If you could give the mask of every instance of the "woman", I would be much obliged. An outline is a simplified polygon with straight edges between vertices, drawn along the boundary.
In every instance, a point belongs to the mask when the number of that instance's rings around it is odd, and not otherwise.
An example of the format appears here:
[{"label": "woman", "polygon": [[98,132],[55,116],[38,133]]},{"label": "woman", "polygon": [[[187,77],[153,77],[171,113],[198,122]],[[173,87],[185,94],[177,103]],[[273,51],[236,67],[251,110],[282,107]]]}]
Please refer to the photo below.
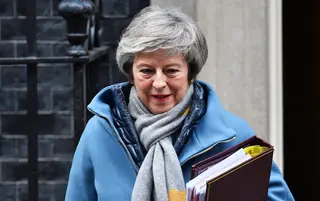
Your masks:
[{"label": "woman", "polygon": [[[185,200],[185,184],[190,178],[190,171],[191,165],[202,159],[227,149],[253,136],[254,132],[243,120],[224,110],[221,106],[213,89],[205,83],[194,80],[207,60],[208,51],[205,37],[194,21],[181,12],[153,7],[147,7],[136,16],[125,31],[119,43],[116,59],[120,70],[128,76],[129,82],[110,86],[104,89],[96,95],[88,107],[95,116],[89,121],[84,131],[75,153],[70,175],[66,196],[66,201],[99,200],[141,201],[158,200]],[[277,166],[273,163],[268,196],[270,201],[294,200]]]}]

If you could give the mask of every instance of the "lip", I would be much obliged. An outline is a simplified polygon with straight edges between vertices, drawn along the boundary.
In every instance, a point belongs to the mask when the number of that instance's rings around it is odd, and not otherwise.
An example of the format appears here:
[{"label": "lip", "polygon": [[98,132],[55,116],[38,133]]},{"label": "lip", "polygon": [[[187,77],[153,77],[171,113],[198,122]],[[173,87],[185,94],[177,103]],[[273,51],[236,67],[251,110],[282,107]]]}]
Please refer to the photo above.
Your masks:
[{"label": "lip", "polygon": [[162,102],[168,100],[170,96],[170,94],[155,94],[151,95],[151,97],[157,100]]}]

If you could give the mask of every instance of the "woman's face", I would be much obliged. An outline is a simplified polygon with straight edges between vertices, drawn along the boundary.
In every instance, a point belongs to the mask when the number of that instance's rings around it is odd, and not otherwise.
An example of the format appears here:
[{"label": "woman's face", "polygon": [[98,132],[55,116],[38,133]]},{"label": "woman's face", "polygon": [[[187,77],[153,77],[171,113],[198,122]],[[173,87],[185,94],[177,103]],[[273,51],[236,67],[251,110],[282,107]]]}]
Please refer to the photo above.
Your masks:
[{"label": "woman's face", "polygon": [[147,53],[140,53],[135,56],[133,64],[133,82],[136,88],[138,96],[143,103],[152,113],[156,114],[166,112],[168,111],[181,101],[185,95],[189,85],[188,78],[188,64],[182,55],[169,55],[163,50],[158,50],[158,51]]}]

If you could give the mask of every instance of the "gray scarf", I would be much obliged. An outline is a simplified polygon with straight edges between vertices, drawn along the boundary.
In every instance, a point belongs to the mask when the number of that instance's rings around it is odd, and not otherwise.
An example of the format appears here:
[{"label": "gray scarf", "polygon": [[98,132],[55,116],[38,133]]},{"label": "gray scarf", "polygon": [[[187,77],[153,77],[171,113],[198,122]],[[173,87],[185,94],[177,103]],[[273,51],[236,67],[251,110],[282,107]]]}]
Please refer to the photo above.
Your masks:
[{"label": "gray scarf", "polygon": [[182,101],[170,110],[164,113],[158,114],[153,114],[146,108],[138,97],[135,87],[131,88],[129,105],[128,106],[130,114],[135,121],[135,127],[139,136],[140,141],[148,152],[139,170],[134,187],[131,201],[149,201],[153,200],[158,201],[186,201],[185,184],[182,171],[178,157],[172,144],[172,141],[170,135],[174,134],[180,127],[182,122],[188,114],[193,93],[193,85],[191,84],[188,89],[186,94]]}]

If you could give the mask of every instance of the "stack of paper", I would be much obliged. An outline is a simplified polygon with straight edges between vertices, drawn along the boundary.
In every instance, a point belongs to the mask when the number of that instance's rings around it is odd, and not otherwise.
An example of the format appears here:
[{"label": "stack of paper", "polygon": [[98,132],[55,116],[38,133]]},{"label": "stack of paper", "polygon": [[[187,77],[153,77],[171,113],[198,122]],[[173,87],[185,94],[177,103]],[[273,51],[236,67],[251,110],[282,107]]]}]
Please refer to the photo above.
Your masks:
[{"label": "stack of paper", "polygon": [[204,201],[205,199],[207,185],[207,181],[209,181],[223,174],[242,163],[247,161],[252,158],[250,154],[246,154],[246,153],[242,148],[237,151],[225,159],[216,164],[211,166],[196,177],[191,180],[186,184],[187,192],[187,201]]}]

